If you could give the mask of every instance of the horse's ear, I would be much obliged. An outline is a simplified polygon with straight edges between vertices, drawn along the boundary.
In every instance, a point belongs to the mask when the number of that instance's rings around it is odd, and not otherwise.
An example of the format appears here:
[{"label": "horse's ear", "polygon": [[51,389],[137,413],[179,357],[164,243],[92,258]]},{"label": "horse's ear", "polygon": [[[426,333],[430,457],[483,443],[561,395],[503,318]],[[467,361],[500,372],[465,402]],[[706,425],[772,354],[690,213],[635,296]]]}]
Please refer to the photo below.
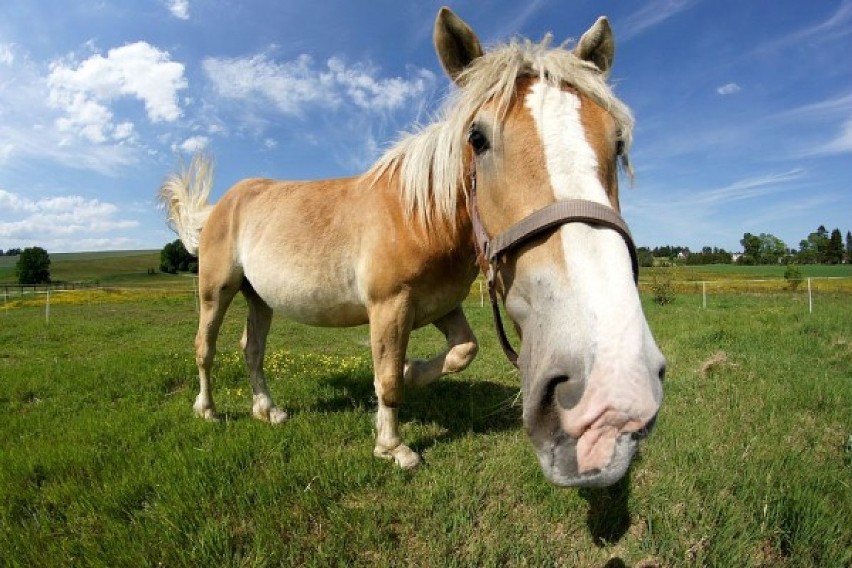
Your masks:
[{"label": "horse's ear", "polygon": [[460,73],[475,59],[483,55],[483,51],[478,38],[471,28],[447,7],[442,7],[439,11],[435,21],[433,38],[437,54],[444,69],[452,80],[456,82]]},{"label": "horse's ear", "polygon": [[592,63],[605,73],[609,71],[613,63],[615,51],[615,43],[613,34],[607,18],[602,16],[597,19],[593,26],[583,34],[574,50],[574,54],[581,59]]}]

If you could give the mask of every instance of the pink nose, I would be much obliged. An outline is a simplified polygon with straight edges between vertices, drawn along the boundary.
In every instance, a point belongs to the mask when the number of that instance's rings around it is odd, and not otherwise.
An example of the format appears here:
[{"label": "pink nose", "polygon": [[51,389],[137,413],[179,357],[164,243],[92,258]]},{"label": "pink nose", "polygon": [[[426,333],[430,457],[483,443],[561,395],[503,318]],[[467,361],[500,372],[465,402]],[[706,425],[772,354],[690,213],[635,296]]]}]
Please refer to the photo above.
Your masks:
[{"label": "pink nose", "polygon": [[563,430],[577,440],[577,461],[578,473],[582,474],[602,469],[608,465],[612,458],[618,437],[622,434],[640,431],[645,427],[645,423],[639,420],[629,418],[626,413],[615,410],[607,410],[584,428],[566,422],[567,412],[560,412],[560,420]]},{"label": "pink nose", "polygon": [[623,434],[644,432],[656,415],[659,405],[649,387],[649,381],[640,373],[615,374],[611,373],[597,373],[593,371],[579,400],[572,408],[560,404],[557,408],[561,429],[577,441],[577,466],[580,474],[606,467],[612,458],[618,438]]}]

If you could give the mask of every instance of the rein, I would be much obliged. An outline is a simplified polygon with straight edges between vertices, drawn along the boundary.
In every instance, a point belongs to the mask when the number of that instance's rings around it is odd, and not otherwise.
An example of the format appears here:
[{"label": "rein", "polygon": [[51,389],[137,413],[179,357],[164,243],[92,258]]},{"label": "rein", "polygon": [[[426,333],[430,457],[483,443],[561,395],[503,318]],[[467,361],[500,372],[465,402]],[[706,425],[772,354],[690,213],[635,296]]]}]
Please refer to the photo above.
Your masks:
[{"label": "rein", "polygon": [[475,162],[472,159],[470,169],[471,188],[470,197],[470,212],[478,263],[485,277],[490,299],[497,332],[503,351],[512,365],[518,368],[518,355],[511,345],[505,331],[500,313],[496,288],[496,275],[505,260],[505,256],[525,243],[567,223],[578,222],[602,226],[615,230],[624,240],[630,254],[634,279],[637,286],[639,269],[636,248],[626,222],[614,209],[600,203],[582,199],[571,199],[558,201],[532,213],[493,238],[489,237],[483,225],[478,206]]}]

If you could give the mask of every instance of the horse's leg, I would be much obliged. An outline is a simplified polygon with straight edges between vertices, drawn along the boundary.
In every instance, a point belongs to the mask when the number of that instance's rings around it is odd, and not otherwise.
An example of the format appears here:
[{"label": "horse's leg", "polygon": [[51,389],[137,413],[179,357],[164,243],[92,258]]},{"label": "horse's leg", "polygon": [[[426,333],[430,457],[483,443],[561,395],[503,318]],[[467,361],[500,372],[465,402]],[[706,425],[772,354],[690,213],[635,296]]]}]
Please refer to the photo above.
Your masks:
[{"label": "horse's leg", "polygon": [[214,421],[218,420],[216,413],[211,391],[210,374],[216,350],[216,343],[219,331],[224,315],[239,287],[238,282],[221,282],[217,279],[205,278],[200,273],[199,278],[200,312],[198,329],[195,341],[196,353],[196,361],[199,372],[200,390],[193,406],[196,415],[207,420]]},{"label": "horse's leg", "polygon": [[244,282],[242,290],[248,304],[248,315],[241,342],[249,373],[249,379],[253,392],[253,400],[252,413],[255,418],[275,424],[283,422],[288,418],[286,413],[275,406],[274,402],[268,390],[263,367],[267,336],[269,331],[272,317],[272,310],[269,306],[255,291],[248,282]]},{"label": "horse's leg", "polygon": [[457,306],[450,313],[432,323],[445,335],[448,344],[447,349],[437,356],[427,360],[407,360],[404,370],[404,380],[405,384],[424,386],[446,374],[459,372],[465,369],[474,359],[478,351],[477,341],[467,321],[461,306]]},{"label": "horse's leg", "polygon": [[413,322],[412,312],[407,298],[395,298],[395,299],[370,308],[370,329],[374,371],[374,384],[378,400],[378,408],[376,420],[377,436],[374,455],[386,459],[393,459],[401,468],[408,469],[416,467],[420,462],[420,456],[403,443],[398,427],[398,409],[402,399],[403,385],[402,374],[404,358],[409,336]]}]

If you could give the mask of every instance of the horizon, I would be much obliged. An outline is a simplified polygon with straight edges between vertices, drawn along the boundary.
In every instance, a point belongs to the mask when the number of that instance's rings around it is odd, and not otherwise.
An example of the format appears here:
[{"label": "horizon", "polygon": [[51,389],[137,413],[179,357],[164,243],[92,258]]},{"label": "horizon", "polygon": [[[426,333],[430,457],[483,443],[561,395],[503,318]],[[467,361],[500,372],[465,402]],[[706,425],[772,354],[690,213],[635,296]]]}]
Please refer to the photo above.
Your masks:
[{"label": "horizon", "polygon": [[[216,199],[241,178],[320,179],[363,173],[403,132],[432,119],[450,88],[432,47],[431,28],[441,2],[358,5],[337,1],[302,8],[261,0],[248,4],[224,0],[171,0],[86,3],[36,0],[0,7],[0,250],[39,246],[53,253],[159,249],[175,239],[155,201],[157,188],[181,157],[200,149],[214,154],[218,170],[212,197]],[[454,2],[450,7],[475,30],[487,48],[517,35],[537,40],[552,31],[556,43],[580,36],[601,15],[609,16],[618,46],[610,82],[637,118],[632,158],[636,172],[635,185],[622,176],[621,209],[640,247],[686,246],[694,253],[709,245],[738,253],[744,232],[773,234],[793,249],[820,225],[846,233],[852,228],[849,159],[852,149],[852,76],[837,61],[848,48],[852,34],[852,0],[807,4],[786,0],[766,9],[761,5],[700,0],[654,1],[637,6],[610,1],[577,1],[569,10],[557,1],[538,0],[524,5],[497,0],[488,3]]]}]

